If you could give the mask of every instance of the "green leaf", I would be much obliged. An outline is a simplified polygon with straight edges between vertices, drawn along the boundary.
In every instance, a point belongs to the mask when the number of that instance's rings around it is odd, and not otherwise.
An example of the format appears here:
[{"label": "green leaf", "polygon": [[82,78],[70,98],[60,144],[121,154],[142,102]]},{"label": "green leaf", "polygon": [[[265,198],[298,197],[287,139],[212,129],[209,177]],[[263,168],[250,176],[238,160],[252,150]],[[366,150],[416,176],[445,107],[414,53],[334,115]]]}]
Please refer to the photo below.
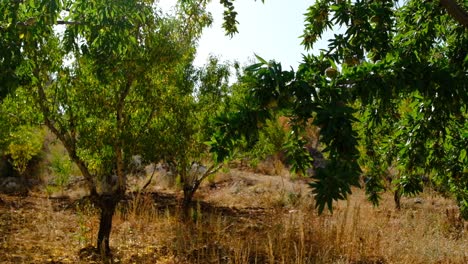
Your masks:
[{"label": "green leaf", "polygon": [[258,55],[256,54],[254,54],[258,61],[260,61],[262,64],[267,65],[268,65],[268,62],[264,59]]}]

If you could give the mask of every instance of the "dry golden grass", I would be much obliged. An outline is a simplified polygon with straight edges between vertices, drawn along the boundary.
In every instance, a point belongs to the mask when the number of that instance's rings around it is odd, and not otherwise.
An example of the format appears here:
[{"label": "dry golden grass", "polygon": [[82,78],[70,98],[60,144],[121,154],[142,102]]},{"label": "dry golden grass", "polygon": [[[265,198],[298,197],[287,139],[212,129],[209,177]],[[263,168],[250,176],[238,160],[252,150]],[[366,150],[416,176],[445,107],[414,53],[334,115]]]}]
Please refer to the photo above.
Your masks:
[{"label": "dry golden grass", "polygon": [[[174,195],[135,194],[121,204],[114,218],[114,226],[111,238],[114,263],[323,263],[468,263],[468,231],[456,214],[453,202],[431,193],[425,194],[418,198],[403,198],[401,211],[395,211],[391,194],[384,195],[381,206],[375,209],[367,202],[361,190],[356,190],[349,200],[340,202],[335,207],[334,214],[317,215],[312,205],[312,201],[302,180],[293,182],[277,176],[255,175],[232,171],[222,176],[210,186],[205,186],[197,196],[200,202],[193,210],[194,223],[180,222],[176,199]],[[91,205],[63,200],[49,200],[36,195],[21,197],[0,195],[0,263],[92,263],[95,259],[78,250],[95,242],[98,226],[96,211]]]}]

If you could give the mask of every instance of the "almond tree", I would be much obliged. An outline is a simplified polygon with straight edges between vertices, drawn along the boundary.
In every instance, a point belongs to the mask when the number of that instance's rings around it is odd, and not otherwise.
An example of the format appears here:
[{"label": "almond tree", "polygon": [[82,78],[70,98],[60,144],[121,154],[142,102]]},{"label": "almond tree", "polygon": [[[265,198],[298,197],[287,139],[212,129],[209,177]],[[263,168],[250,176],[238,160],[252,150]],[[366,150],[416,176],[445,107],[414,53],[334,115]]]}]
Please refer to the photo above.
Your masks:
[{"label": "almond tree", "polygon": [[203,27],[211,21],[204,11],[206,1],[184,1],[180,3],[174,16],[163,16],[153,1],[128,0],[122,1],[28,1],[3,1],[0,10],[13,10],[14,18],[10,20],[12,35],[17,34],[19,63],[13,71],[24,81],[21,85],[26,89],[41,113],[45,124],[64,145],[71,159],[78,167],[87,183],[91,200],[101,210],[97,244],[100,253],[107,256],[110,252],[109,241],[112,224],[112,219],[117,203],[124,197],[127,186],[126,180],[132,156],[138,154],[144,156],[148,145],[156,145],[160,135],[148,133],[150,125],[160,113],[162,102],[162,94],[166,93],[166,87],[174,85],[188,63],[193,60],[195,42]]},{"label": "almond tree", "polygon": [[162,108],[161,114],[156,118],[157,122],[151,127],[152,131],[160,136],[160,141],[156,149],[162,150],[151,160],[163,160],[172,168],[174,176],[179,178],[184,195],[182,205],[183,217],[187,217],[192,203],[193,196],[205,179],[220,170],[224,161],[213,159],[209,151],[209,146],[206,142],[210,139],[210,134],[213,128],[211,120],[218,112],[223,111],[223,101],[228,98],[228,86],[229,70],[228,65],[219,63],[219,59],[211,56],[207,65],[198,69],[192,66],[187,68],[183,77],[176,87],[167,90]]}]

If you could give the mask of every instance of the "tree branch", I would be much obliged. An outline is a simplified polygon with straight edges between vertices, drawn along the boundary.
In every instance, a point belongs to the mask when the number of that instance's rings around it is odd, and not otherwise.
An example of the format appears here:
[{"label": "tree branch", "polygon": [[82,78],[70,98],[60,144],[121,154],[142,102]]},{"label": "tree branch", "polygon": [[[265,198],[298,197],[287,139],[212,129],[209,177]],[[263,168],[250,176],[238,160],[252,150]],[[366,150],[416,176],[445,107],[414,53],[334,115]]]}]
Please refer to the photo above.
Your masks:
[{"label": "tree branch", "polygon": [[446,9],[449,15],[453,17],[456,21],[463,25],[466,28],[468,28],[468,15],[467,11],[462,8],[455,0],[440,0],[441,5]]},{"label": "tree branch", "polygon": [[81,22],[77,21],[68,21],[58,20],[57,23],[59,25],[78,25],[82,24]]},{"label": "tree branch", "polygon": [[[86,165],[84,161],[80,158],[78,156],[76,152],[75,138],[60,130],[54,125],[53,118],[51,118],[51,114],[49,109],[46,104],[47,100],[48,100],[43,86],[38,84],[38,102],[46,125],[57,137],[63,144],[67,151],[72,161],[77,165],[85,179],[88,185],[90,191],[90,195],[94,198],[97,194],[96,187],[93,178]],[[37,70],[34,75],[38,76]]]},{"label": "tree branch", "polygon": [[116,107],[116,114],[117,130],[118,136],[115,142],[114,148],[116,153],[118,184],[118,188],[120,193],[125,193],[126,183],[125,168],[123,158],[124,160],[123,153],[123,146],[124,144],[122,138],[122,134],[125,128],[125,123],[126,121],[124,116],[125,100],[129,93],[130,93],[131,87],[133,83],[133,76],[127,76],[127,82],[124,88],[120,93]]}]

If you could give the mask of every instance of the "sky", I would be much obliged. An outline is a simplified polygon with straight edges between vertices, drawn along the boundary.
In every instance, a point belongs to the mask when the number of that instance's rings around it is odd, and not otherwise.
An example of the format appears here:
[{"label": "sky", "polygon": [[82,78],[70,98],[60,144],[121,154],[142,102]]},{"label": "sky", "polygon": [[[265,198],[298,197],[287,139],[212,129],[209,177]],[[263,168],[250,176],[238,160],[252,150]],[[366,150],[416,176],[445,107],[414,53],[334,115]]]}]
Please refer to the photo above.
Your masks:
[{"label": "sky", "polygon": [[[238,13],[237,19],[239,23],[238,28],[239,33],[235,34],[232,38],[226,35],[222,26],[222,19],[223,7],[218,0],[214,0],[209,4],[208,9],[212,14],[214,21],[211,27],[205,29],[199,43],[197,55],[194,64],[200,66],[205,64],[210,54],[220,57],[222,62],[223,60],[232,61],[236,60],[242,64],[248,63],[249,59],[254,59],[254,53],[267,60],[274,60],[282,63],[283,69],[292,67],[296,70],[298,65],[302,60],[302,55],[307,53],[301,45],[301,37],[304,27],[304,14],[309,6],[313,4],[313,1],[307,0],[266,0],[264,4],[259,0],[238,0],[234,1],[235,8]],[[165,10],[176,2],[172,0],[160,0],[160,3]]]}]

